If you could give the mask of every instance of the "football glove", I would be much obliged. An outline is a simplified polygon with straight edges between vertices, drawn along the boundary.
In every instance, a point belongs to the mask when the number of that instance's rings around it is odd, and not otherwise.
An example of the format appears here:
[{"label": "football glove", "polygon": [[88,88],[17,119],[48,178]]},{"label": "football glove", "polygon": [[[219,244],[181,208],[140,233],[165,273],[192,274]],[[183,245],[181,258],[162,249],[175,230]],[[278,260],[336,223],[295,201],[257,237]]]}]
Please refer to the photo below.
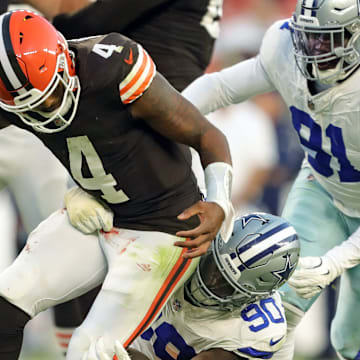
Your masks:
[{"label": "football glove", "polygon": [[326,256],[319,257],[304,257],[299,259],[298,269],[293,274],[288,281],[289,285],[293,287],[298,295],[307,299],[311,298],[319,293],[327,286],[331,283],[340,275],[338,268],[331,258]]},{"label": "football glove", "polygon": [[310,298],[322,291],[327,286],[347,269],[349,269],[360,264],[360,226],[347,240],[329,250],[326,254],[321,257],[308,257],[300,258],[298,268],[289,280],[289,284],[296,290],[297,294],[305,298]]},{"label": "football glove", "polygon": [[114,349],[109,355],[109,351],[106,351],[103,338],[101,336],[96,342],[92,342],[90,346],[88,351],[83,354],[82,360],[111,360],[115,359],[120,360],[131,360],[131,359],[127,352],[120,342],[116,340]]},{"label": "football glove", "polygon": [[103,230],[107,232],[111,230],[113,226],[113,213],[107,206],[96,199],[91,195],[87,193],[78,187],[72,187],[65,195],[65,205],[70,223],[77,229],[85,234],[89,234],[99,230]]}]

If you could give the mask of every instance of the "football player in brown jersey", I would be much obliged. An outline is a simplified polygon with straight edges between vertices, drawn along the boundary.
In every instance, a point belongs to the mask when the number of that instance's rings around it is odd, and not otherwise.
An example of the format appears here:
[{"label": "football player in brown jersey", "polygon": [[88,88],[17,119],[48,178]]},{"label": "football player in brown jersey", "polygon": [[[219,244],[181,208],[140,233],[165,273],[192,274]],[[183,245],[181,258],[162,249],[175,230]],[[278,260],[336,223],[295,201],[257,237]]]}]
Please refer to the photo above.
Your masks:
[{"label": "football player in brown jersey", "polygon": [[[23,328],[28,320],[44,309],[80,295],[102,283],[102,289],[83,324],[73,335],[67,358],[71,360],[80,359],[92,339],[105,334],[105,347],[113,347],[116,338],[126,347],[154,320],[172,292],[184,283],[196,266],[199,255],[204,254],[220,228],[224,239],[228,239],[232,229],[233,211],[229,198],[232,172],[230,155],[225,136],[214,127],[159,74],[152,59],[140,45],[117,33],[68,42],[43,17],[27,11],[13,11],[0,17],[0,114],[2,126],[13,124],[30,131],[41,139],[70,172],[72,177],[81,188],[102,201],[114,212],[114,229],[108,233],[85,235],[71,226],[64,209],[53,214],[30,235],[27,245],[12,265],[0,275],[0,310],[4,316],[0,320],[0,353],[3,360],[16,359],[20,350]],[[207,182],[207,202],[203,201],[191,168],[191,158],[188,145],[199,151]]]},{"label": "football player in brown jersey", "polygon": [[[133,0],[120,1],[116,0],[105,1],[71,0],[22,0],[26,3],[34,7],[52,21],[55,27],[68,39],[107,33],[114,31],[119,32],[140,43],[151,55],[160,73],[179,91],[183,90],[192,81],[204,72],[210,61],[214,43],[219,33],[219,23],[221,18],[223,0],[159,0],[153,1]],[[94,289],[80,298],[55,307],[55,325],[54,330],[59,348],[62,352],[66,352],[68,342],[74,327],[80,323],[80,318],[87,313],[89,307],[96,295],[98,290]],[[30,168],[35,168],[29,159],[23,157],[15,157],[16,143],[12,144],[9,137],[6,142],[11,148],[12,153],[19,164],[24,163]],[[96,228],[108,229],[108,224],[100,224],[97,214],[93,215],[91,223],[81,224],[86,227],[86,231]],[[0,2],[1,13],[6,11],[5,0]],[[71,195],[79,196],[80,189],[73,189]],[[80,208],[81,203],[77,203],[79,211],[87,211]],[[18,129],[12,127],[11,131],[17,133]],[[37,194],[33,193],[36,198],[42,198]],[[57,198],[62,196],[59,190]],[[18,2],[10,0],[10,4]],[[82,216],[83,221],[88,217]]]}]

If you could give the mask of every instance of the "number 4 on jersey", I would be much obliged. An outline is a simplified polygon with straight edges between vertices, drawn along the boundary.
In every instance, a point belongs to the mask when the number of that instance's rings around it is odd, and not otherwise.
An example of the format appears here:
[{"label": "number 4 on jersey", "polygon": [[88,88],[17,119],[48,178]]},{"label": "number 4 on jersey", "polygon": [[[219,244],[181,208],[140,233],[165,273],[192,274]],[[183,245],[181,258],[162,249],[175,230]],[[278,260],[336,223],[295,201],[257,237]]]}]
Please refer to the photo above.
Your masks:
[{"label": "number 4 on jersey", "polygon": [[[112,174],[106,174],[102,162],[93,145],[87,136],[77,136],[79,137],[67,138],[67,144],[69,153],[70,167],[73,177],[84,189],[93,190],[99,190],[103,193],[102,198],[106,200],[107,202],[113,204],[127,202],[130,198],[125,194],[123,190],[116,190],[115,187],[118,184]],[[90,172],[93,177],[91,178],[84,178],[82,174],[82,164],[83,158],[84,156]]]},{"label": "number 4 on jersey", "polygon": [[114,51],[117,53],[121,53],[123,49],[123,46],[113,45],[97,43],[98,44],[95,44],[92,50],[93,52],[106,59],[110,57],[113,53]]}]

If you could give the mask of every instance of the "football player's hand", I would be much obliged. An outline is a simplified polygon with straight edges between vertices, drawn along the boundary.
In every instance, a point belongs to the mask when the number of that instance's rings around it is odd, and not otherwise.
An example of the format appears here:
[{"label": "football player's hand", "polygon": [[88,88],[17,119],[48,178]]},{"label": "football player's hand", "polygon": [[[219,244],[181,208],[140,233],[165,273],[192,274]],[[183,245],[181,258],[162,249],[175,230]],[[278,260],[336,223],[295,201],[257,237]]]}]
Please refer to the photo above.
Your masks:
[{"label": "football player's hand", "polygon": [[113,226],[113,212],[95,198],[78,187],[72,187],[65,195],[65,204],[69,220],[72,225],[83,233],[88,234],[92,233],[98,230],[103,230],[107,232],[111,230]]},{"label": "football player's hand", "polygon": [[220,206],[213,202],[198,201],[198,202],[191,206],[181,213],[178,217],[181,220],[185,220],[195,215],[197,215],[201,223],[197,227],[190,230],[177,232],[176,236],[189,238],[192,240],[184,241],[178,241],[174,243],[175,246],[184,247],[190,249],[184,254],[184,258],[193,258],[205,254],[211,243],[215,238],[221,226],[224,219],[224,212]]},{"label": "football player's hand", "polygon": [[83,354],[82,360],[116,360],[114,359],[121,360],[131,360],[131,359],[127,352],[120,342],[116,340],[115,344],[114,349],[108,352],[105,347],[103,338],[101,336],[96,342],[92,342],[90,346],[88,351]]},{"label": "football player's hand", "polygon": [[298,295],[307,299],[311,298],[319,293],[327,286],[333,282],[338,275],[338,268],[331,258],[325,255],[321,257],[303,257],[299,259],[298,267],[288,281],[289,285],[293,287]]}]

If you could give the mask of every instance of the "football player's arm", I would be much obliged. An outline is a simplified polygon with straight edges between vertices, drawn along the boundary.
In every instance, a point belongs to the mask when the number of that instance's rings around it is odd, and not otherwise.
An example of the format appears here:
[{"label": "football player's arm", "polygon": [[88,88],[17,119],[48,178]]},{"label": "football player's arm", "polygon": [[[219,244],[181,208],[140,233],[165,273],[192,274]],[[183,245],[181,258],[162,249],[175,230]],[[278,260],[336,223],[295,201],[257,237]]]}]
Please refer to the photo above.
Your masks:
[{"label": "football player's arm", "polygon": [[200,201],[179,215],[179,219],[186,219],[198,214],[201,224],[193,230],[177,232],[178,236],[191,238],[194,240],[183,242],[177,242],[176,245],[193,249],[186,257],[195,257],[205,253],[222,225],[224,219],[223,235],[225,242],[232,230],[234,212],[230,200],[230,193],[232,178],[231,156],[227,141],[224,135],[214,126],[190,103],[183,97],[158,73],[149,87],[141,97],[132,104],[130,110],[133,116],[144,119],[152,128],[164,136],[176,142],[185,144],[194,148],[199,154],[205,173],[207,192],[207,202]]},{"label": "football player's arm", "polygon": [[303,257],[299,259],[298,269],[294,273],[288,282],[296,291],[299,295],[305,298],[310,298],[316,295],[348,269],[352,268],[360,264],[360,226],[347,240],[329,250],[326,254],[320,257]]},{"label": "football player's arm", "polygon": [[246,360],[246,358],[241,357],[231,352],[221,349],[209,349],[211,350],[204,351],[192,358],[192,360],[220,360],[218,359],[225,360]]},{"label": "football player's arm", "polygon": [[199,109],[202,114],[207,114],[221,108],[232,104],[236,104],[248,99],[256,95],[273,91],[275,88],[269,79],[263,66],[259,56],[241,62],[218,72],[203,75],[190,84],[187,88],[183,90],[182,95],[195,105]]},{"label": "football player's arm", "polygon": [[66,13],[75,11],[87,5],[91,4],[91,0],[50,0],[52,1],[46,0],[25,0],[24,2],[32,6],[43,14],[46,18],[51,19],[55,16],[61,13],[66,12]]},{"label": "football player's arm", "polygon": [[100,34],[104,34],[112,32],[123,32],[126,27],[143,16],[149,11],[160,5],[173,1],[173,0],[98,0],[91,4],[72,14],[61,14],[53,19],[53,25],[68,39],[72,38],[90,36]]}]

